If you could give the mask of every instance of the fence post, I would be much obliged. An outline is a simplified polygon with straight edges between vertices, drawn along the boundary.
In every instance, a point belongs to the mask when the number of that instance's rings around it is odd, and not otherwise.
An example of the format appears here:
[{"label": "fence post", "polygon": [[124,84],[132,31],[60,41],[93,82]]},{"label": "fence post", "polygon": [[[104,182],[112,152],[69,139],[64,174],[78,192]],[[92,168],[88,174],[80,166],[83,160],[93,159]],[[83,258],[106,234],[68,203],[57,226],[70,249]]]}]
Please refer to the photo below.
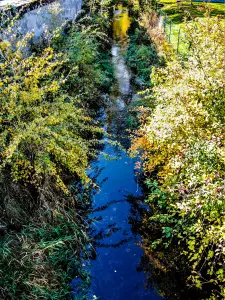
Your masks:
[{"label": "fence post", "polygon": [[165,35],[166,33],[166,15],[164,15],[163,24]]},{"label": "fence post", "polygon": [[169,43],[171,43],[171,39],[172,27],[172,21],[170,19],[170,25],[169,38]]},{"label": "fence post", "polygon": [[177,49],[177,55],[179,53],[179,49],[180,39],[180,29],[179,27],[178,36]]}]

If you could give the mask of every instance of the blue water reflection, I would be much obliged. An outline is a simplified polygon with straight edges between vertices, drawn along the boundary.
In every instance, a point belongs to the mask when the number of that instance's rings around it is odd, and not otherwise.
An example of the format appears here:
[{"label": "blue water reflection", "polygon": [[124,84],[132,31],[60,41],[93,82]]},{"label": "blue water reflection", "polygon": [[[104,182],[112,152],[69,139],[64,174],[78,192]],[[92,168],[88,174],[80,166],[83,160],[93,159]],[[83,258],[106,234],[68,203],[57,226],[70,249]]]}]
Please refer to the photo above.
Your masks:
[{"label": "blue water reflection", "polygon": [[[100,191],[93,198],[93,202],[94,212],[89,216],[95,220],[93,227],[95,231],[94,242],[96,253],[96,259],[92,261],[89,270],[91,277],[91,285],[89,299],[96,299],[97,296],[102,300],[139,300],[162,299],[153,290],[145,289],[144,281],[146,280],[144,273],[138,271],[139,262],[143,254],[141,247],[138,244],[141,240],[140,236],[136,234],[129,223],[129,218],[132,214],[131,209],[131,205],[127,200],[127,195],[132,195],[136,202],[141,196],[142,192],[134,175],[134,168],[135,160],[130,158],[125,151],[121,151],[121,147],[113,145],[110,140],[118,141],[125,148],[127,148],[126,121],[128,114],[129,106],[135,98],[132,90],[131,81],[131,73],[127,67],[119,45],[113,43],[112,50],[112,62],[114,66],[115,76],[117,80],[110,96],[108,108],[106,110],[103,119],[106,134],[104,140],[104,154],[100,154],[96,162],[92,163],[92,177],[97,170],[102,170],[98,176],[98,182],[103,182],[100,185]],[[111,158],[106,160],[105,156]]]},{"label": "blue water reflection", "polygon": [[[97,166],[103,169],[98,179],[104,181],[101,187],[100,193],[94,196],[94,204],[98,207],[114,201],[108,208],[93,213],[90,217],[102,217],[102,219],[94,224],[97,231],[110,231],[110,225],[117,229],[111,235],[100,240],[96,249],[97,253],[97,259],[91,263],[90,273],[92,277],[91,288],[91,294],[90,298],[96,296],[103,300],[119,300],[126,299],[133,300],[162,299],[154,291],[146,290],[144,284],[146,278],[144,274],[137,271],[140,259],[143,254],[142,250],[138,244],[140,237],[132,232],[128,219],[130,212],[130,205],[126,200],[126,195],[131,194],[137,198],[142,195],[140,188],[135,180],[134,173],[134,160],[128,157],[127,154],[122,152],[119,154],[115,146],[107,145],[104,152],[113,156],[117,157],[117,160],[106,160],[102,154],[93,166]],[[106,181],[103,180],[108,177]]]}]

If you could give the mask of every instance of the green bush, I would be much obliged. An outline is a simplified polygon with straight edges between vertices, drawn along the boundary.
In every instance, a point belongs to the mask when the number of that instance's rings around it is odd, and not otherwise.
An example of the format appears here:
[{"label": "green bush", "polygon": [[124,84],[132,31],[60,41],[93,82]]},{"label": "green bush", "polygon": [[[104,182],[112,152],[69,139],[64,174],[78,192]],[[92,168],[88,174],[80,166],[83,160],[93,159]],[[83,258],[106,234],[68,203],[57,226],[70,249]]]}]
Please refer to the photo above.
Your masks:
[{"label": "green bush", "polygon": [[[80,257],[80,251],[87,252],[85,246],[89,242],[86,233],[86,229],[78,214],[75,221],[74,218],[75,211],[68,213],[66,217],[58,214],[55,217],[55,224],[52,225],[44,223],[33,224],[24,227],[20,233],[11,232],[0,241],[0,288],[1,299],[65,299],[71,299],[71,288],[69,284],[77,275],[83,280],[83,287],[89,283],[88,276],[82,267],[82,261]],[[78,299],[82,299],[85,294],[85,289],[83,292]],[[82,285],[75,287],[82,290]]]},{"label": "green bush", "polygon": [[149,40],[148,36],[145,30],[142,27],[141,29],[137,28],[134,33],[130,35],[130,39],[128,48],[126,54],[126,60],[128,65],[132,70],[135,76],[141,81],[143,85],[150,85],[150,76],[152,69],[154,65],[158,64],[158,59],[157,54],[153,45]]},{"label": "green bush", "polygon": [[219,18],[207,18],[186,24],[186,36],[191,46],[190,55],[186,61],[173,60],[168,62],[165,68],[155,69],[151,78],[153,86],[152,94],[146,97],[151,104],[151,109],[136,138],[134,138],[132,150],[141,151],[144,162],[144,171],[154,175],[158,182],[156,187],[153,179],[150,178],[147,182],[152,191],[146,201],[152,208],[152,216],[148,222],[158,228],[159,233],[154,241],[146,242],[146,248],[156,249],[162,246],[168,247],[180,244],[184,246],[182,255],[191,271],[188,282],[200,289],[208,285],[212,285],[211,299],[221,298],[225,296],[224,284],[225,280],[224,272],[225,214],[224,172],[225,168],[224,159],[225,155],[224,142],[225,90],[224,81],[225,75],[224,62],[224,25]]},{"label": "green bush", "polygon": [[[1,74],[0,89],[0,195],[0,223],[7,225],[7,231],[0,241],[0,299],[68,299],[72,297],[70,283],[73,277],[78,275],[87,286],[89,279],[82,266],[82,254],[87,253],[86,246],[89,242],[87,234],[87,214],[90,203],[90,189],[94,187],[86,173],[90,160],[96,157],[97,151],[103,131],[94,117],[98,109],[104,105],[103,92],[108,90],[113,79],[108,40],[105,34],[108,30],[106,16],[98,25],[99,13],[94,16],[85,17],[71,27],[67,35],[59,28],[46,48],[44,44],[30,54],[27,47],[32,37],[29,33],[15,45],[4,40],[0,42],[0,70]],[[79,295],[73,295],[79,299],[86,297],[81,283]]]}]

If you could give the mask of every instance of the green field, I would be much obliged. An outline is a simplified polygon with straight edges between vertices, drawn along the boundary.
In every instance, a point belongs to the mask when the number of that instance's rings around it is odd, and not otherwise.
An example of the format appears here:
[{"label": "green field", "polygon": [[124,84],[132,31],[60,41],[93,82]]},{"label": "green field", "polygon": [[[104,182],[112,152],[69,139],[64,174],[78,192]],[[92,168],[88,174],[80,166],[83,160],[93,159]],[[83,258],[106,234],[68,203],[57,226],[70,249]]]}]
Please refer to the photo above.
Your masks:
[{"label": "green field", "polygon": [[207,10],[210,10],[210,15],[214,16],[218,15],[222,16],[224,23],[225,21],[225,4],[219,3],[206,3],[186,1],[177,2],[176,0],[158,0],[158,7],[161,11],[161,15],[164,15],[165,31],[169,39],[169,41],[173,46],[176,51],[181,54],[186,54],[188,48],[188,44],[186,43],[184,34],[182,28],[184,26],[184,22],[185,18],[190,21],[197,17],[203,18]]},{"label": "green field", "polygon": [[177,3],[176,0],[159,0],[157,4],[162,4],[164,5],[161,9],[165,12],[173,23],[178,24],[182,23],[185,17],[187,16],[192,18],[195,17],[204,17],[204,13],[207,7],[211,9],[211,14],[212,16],[221,15],[225,18],[225,4],[219,3],[203,3],[199,2],[183,1]]}]

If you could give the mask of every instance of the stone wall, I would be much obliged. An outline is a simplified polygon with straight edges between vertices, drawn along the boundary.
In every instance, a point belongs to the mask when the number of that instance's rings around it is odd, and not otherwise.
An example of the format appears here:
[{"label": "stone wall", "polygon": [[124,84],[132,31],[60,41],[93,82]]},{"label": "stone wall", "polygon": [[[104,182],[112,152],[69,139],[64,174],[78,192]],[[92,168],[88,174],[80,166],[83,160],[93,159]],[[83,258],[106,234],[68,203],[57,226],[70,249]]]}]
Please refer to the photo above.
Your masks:
[{"label": "stone wall", "polygon": [[21,16],[27,12],[35,9],[39,7],[50,3],[56,1],[54,0],[4,0],[2,1],[0,0],[0,28],[8,23],[9,19],[11,19],[17,15],[19,12],[20,16]]}]

